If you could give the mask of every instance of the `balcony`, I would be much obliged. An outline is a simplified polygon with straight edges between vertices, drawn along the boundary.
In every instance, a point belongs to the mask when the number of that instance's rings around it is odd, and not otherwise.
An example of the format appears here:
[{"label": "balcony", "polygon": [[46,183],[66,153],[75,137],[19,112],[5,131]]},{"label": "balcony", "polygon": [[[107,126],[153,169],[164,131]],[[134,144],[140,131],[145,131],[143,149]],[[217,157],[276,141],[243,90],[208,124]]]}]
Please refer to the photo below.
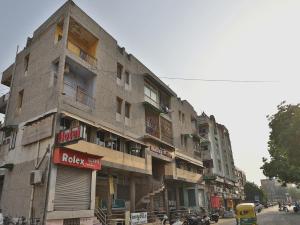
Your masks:
[{"label": "balcony", "polygon": [[0,112],[1,114],[5,114],[8,100],[9,98],[9,93],[7,93],[3,95],[0,97]]},{"label": "balcony", "polygon": [[178,168],[176,168],[176,173],[178,181],[179,180],[187,181],[185,182],[197,183],[201,182],[202,178],[202,174],[197,173],[193,172]]},{"label": "balcony", "polygon": [[71,101],[88,107],[91,109],[95,109],[95,100],[93,96],[94,90],[94,85],[96,74],[93,73],[73,60],[67,56],[65,65],[63,85],[64,85],[63,91],[63,95],[66,95],[67,101]]},{"label": "balcony", "polygon": [[97,38],[89,31],[76,21],[72,18],[70,18],[70,22],[69,26],[67,44],[67,48],[70,52],[89,64],[94,67],[96,67],[97,63],[96,54],[98,43],[98,38]]},{"label": "balcony", "polygon": [[6,85],[4,86],[10,87],[10,85],[12,77],[13,70],[14,64],[11,65],[3,72],[1,80],[1,84]]},{"label": "balcony", "polygon": [[82,89],[81,89],[77,86],[78,87],[74,87],[72,84],[65,81],[64,82],[64,95],[65,95],[72,98],[72,100],[79,103],[87,106],[90,108],[94,109],[95,107],[95,100],[92,96],[88,95],[86,91]]},{"label": "balcony", "polygon": [[103,157],[101,161],[103,166],[109,167],[126,170],[129,171],[143,173],[148,174],[152,174],[151,159],[147,154],[145,158],[140,157],[132,155],[122,152],[110,149],[96,144],[81,140],[74,144],[67,145],[64,147],[78,151],[85,152],[91,154],[95,154],[96,151],[99,156],[100,153]]},{"label": "balcony", "polygon": [[94,57],[90,55],[82,49],[79,46],[72,42],[68,40],[67,47],[68,50],[75,55],[88,63],[93,66],[96,66],[97,64],[97,59]]}]

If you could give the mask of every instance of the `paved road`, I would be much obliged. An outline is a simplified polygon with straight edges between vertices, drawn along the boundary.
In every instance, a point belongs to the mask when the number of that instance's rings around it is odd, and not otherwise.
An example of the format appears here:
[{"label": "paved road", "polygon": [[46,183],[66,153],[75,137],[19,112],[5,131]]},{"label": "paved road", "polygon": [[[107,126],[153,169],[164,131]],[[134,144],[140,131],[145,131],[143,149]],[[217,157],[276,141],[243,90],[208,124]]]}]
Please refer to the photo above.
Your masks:
[{"label": "paved road", "polygon": [[[300,225],[300,213],[295,214],[292,210],[292,207],[290,211],[290,212],[287,213],[278,211],[278,205],[277,207],[267,208],[269,209],[264,209],[263,212],[259,213],[258,216],[258,225]],[[235,219],[222,219],[215,225],[236,225]]]}]

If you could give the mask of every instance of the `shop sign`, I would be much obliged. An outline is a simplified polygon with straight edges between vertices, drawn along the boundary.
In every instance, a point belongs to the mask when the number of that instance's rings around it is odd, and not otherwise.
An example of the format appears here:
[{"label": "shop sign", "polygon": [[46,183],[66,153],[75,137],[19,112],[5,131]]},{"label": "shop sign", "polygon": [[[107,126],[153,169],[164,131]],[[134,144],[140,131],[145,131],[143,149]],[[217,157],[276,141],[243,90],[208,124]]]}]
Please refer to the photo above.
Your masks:
[{"label": "shop sign", "polygon": [[211,196],[211,207],[214,208],[220,208],[221,205],[220,198],[219,196]]},{"label": "shop sign", "polygon": [[150,149],[151,151],[161,155],[163,155],[167,157],[172,158],[172,154],[168,151],[160,147],[152,146],[151,144]]},{"label": "shop sign", "polygon": [[57,148],[54,150],[53,161],[56,165],[57,164],[74,167],[79,168],[90,169],[95,170],[99,170],[101,169],[101,165],[100,161],[101,157],[71,150],[69,149],[61,148]]},{"label": "shop sign", "polygon": [[65,130],[59,132],[57,140],[59,144],[62,144],[77,140],[82,139],[83,137],[84,132],[82,131],[84,130],[82,126],[77,126],[79,127],[76,127]]},{"label": "shop sign", "polygon": [[147,222],[147,212],[141,212],[137,213],[131,213],[131,225],[146,224]]}]

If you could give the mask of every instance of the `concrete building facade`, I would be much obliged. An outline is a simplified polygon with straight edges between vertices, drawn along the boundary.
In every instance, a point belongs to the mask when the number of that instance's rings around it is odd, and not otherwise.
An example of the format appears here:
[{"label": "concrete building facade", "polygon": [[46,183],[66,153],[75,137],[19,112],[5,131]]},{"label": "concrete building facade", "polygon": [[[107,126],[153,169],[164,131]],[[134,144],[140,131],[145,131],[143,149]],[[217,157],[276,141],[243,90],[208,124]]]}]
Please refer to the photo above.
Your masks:
[{"label": "concrete building facade", "polygon": [[[38,220],[45,224],[93,224],[96,216],[103,224],[119,215],[125,216],[125,211],[136,212],[145,211],[152,215],[163,213],[169,214],[173,210],[193,208],[206,205],[208,200],[204,193],[203,170],[201,147],[201,138],[198,131],[197,114],[188,102],[179,98],[174,92],[136,58],[118,45],[117,41],[71,1],[68,1],[40,26],[27,41],[26,47],[16,55],[15,62],[3,72],[1,83],[11,88],[9,94],[1,97],[0,111],[6,116],[1,130],[2,140],[0,148],[0,206],[4,214]],[[232,178],[232,164],[228,164],[228,172],[226,179]],[[222,177],[227,164],[225,163],[217,174]],[[232,157],[230,148],[227,155],[220,155],[220,159]],[[217,127],[221,135],[225,134],[224,127]],[[230,146],[229,139],[225,139],[224,146]],[[221,136],[219,144],[223,146]]]},{"label": "concrete building facade", "polygon": [[237,195],[235,192],[236,175],[234,161],[232,152],[230,139],[228,130],[225,126],[216,122],[214,116],[208,116],[203,112],[197,119],[197,124],[201,138],[201,150],[203,153],[203,162],[206,167],[204,173],[204,179],[207,185],[207,191],[208,199],[212,202],[217,203],[210,207],[216,208],[222,205],[225,209],[234,207],[234,200],[237,199]]}]

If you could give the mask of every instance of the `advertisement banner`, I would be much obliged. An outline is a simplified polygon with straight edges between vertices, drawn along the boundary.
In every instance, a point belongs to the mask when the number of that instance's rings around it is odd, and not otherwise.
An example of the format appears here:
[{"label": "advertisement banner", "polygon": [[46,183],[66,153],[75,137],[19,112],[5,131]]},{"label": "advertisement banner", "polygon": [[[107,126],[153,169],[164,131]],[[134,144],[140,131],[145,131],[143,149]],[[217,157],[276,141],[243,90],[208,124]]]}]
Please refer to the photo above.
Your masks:
[{"label": "advertisement banner", "polygon": [[147,222],[147,212],[141,212],[137,213],[131,213],[131,225],[146,224]]},{"label": "advertisement banner", "polygon": [[214,208],[220,208],[221,204],[220,201],[220,197],[218,196],[211,196],[211,207]]},{"label": "advertisement banner", "polygon": [[85,153],[79,152],[64,148],[57,148],[54,150],[53,157],[53,162],[56,164],[60,164],[62,165],[86,169],[99,170],[101,169],[101,163],[100,161],[101,157],[92,155]]}]

